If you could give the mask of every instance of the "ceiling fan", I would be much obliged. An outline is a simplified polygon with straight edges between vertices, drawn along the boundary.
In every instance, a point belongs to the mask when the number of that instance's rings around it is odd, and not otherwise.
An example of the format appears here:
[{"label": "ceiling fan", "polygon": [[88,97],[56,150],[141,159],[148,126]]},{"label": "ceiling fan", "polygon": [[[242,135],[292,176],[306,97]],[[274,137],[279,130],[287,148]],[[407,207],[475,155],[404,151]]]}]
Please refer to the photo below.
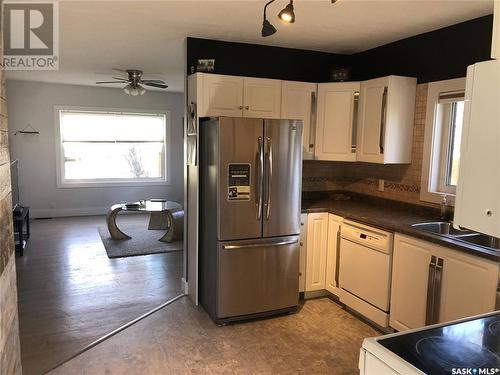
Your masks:
[{"label": "ceiling fan", "polygon": [[142,86],[147,86],[159,88],[164,89],[168,87],[164,81],[155,79],[142,79],[143,71],[134,69],[123,70],[119,69],[112,69],[122,73],[126,73],[128,77],[112,77],[113,81],[99,81],[95,84],[126,84],[123,89],[126,94],[133,96],[143,95],[147,90]]}]

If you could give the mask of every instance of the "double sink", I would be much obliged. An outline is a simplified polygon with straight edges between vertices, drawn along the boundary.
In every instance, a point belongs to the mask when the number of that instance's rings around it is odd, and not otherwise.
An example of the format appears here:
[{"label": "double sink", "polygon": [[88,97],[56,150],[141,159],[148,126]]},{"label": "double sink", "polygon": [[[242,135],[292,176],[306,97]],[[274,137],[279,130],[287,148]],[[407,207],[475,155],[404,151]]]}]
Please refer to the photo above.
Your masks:
[{"label": "double sink", "polygon": [[468,230],[457,229],[453,227],[453,222],[437,221],[439,222],[428,222],[413,224],[412,227],[419,230],[445,236],[461,242],[464,242],[473,245],[493,250],[500,250],[500,239],[487,235]]}]

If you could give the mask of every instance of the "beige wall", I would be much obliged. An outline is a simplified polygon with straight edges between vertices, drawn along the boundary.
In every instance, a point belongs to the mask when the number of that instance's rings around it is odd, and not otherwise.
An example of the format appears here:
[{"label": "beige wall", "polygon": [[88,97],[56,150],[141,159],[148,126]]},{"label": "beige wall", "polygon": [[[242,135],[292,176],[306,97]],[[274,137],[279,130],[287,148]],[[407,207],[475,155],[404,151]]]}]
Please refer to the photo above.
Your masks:
[{"label": "beige wall", "polygon": [[[21,366],[17,301],[16,275],[12,220],[10,166],[8,142],[7,108],[5,90],[5,79],[3,70],[0,70],[0,191],[0,375],[22,374]],[[2,40],[1,29],[0,31],[0,40]]]},{"label": "beige wall", "polygon": [[[303,171],[303,191],[343,190],[406,202],[424,205],[432,205],[432,204],[420,201],[421,178],[427,93],[428,84],[418,84],[417,88],[413,137],[412,154],[412,163],[408,165],[382,165],[363,163],[305,161]],[[379,193],[378,189],[379,179],[384,179],[384,191]]]}]

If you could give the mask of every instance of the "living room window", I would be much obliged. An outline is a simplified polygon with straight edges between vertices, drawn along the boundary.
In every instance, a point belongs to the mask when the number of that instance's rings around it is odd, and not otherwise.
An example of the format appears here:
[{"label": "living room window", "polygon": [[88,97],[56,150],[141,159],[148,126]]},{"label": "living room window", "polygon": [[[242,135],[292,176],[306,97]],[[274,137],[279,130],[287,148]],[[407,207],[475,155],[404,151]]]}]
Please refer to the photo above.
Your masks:
[{"label": "living room window", "polygon": [[453,204],[458,178],[458,172],[460,160],[460,149],[464,111],[464,99],[465,79],[454,79],[429,83],[428,91],[424,149],[424,154],[422,170],[422,179],[421,200],[437,203],[441,201],[443,195],[447,196],[448,200]]},{"label": "living room window", "polygon": [[107,186],[114,185],[125,186],[134,185],[167,184],[168,180],[169,122],[169,112],[113,110],[67,107],[55,107],[57,124],[56,131],[57,135],[58,187]]}]

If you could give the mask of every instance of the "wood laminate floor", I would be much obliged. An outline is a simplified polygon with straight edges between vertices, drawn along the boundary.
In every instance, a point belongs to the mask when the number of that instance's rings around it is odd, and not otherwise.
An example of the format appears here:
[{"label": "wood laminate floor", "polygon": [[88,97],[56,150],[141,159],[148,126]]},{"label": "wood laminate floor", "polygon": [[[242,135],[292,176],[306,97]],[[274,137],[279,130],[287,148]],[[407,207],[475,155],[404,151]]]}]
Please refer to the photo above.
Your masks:
[{"label": "wood laminate floor", "polygon": [[215,325],[201,307],[194,307],[186,296],[54,370],[51,375],[112,375],[205,374],[359,374],[358,365],[359,351],[364,337],[379,336],[378,332],[343,309],[336,303],[326,298],[307,301],[299,312],[295,314],[220,327]]},{"label": "wood laminate floor", "polygon": [[[108,258],[96,228],[105,224],[105,216],[92,217],[64,218],[33,221],[31,225],[31,237],[23,257],[18,257],[16,261],[23,375],[40,374],[73,355],[95,340],[168,300],[180,294],[183,262],[182,252],[113,259]],[[123,223],[143,223],[146,231],[148,215],[121,215],[118,220]]]}]

